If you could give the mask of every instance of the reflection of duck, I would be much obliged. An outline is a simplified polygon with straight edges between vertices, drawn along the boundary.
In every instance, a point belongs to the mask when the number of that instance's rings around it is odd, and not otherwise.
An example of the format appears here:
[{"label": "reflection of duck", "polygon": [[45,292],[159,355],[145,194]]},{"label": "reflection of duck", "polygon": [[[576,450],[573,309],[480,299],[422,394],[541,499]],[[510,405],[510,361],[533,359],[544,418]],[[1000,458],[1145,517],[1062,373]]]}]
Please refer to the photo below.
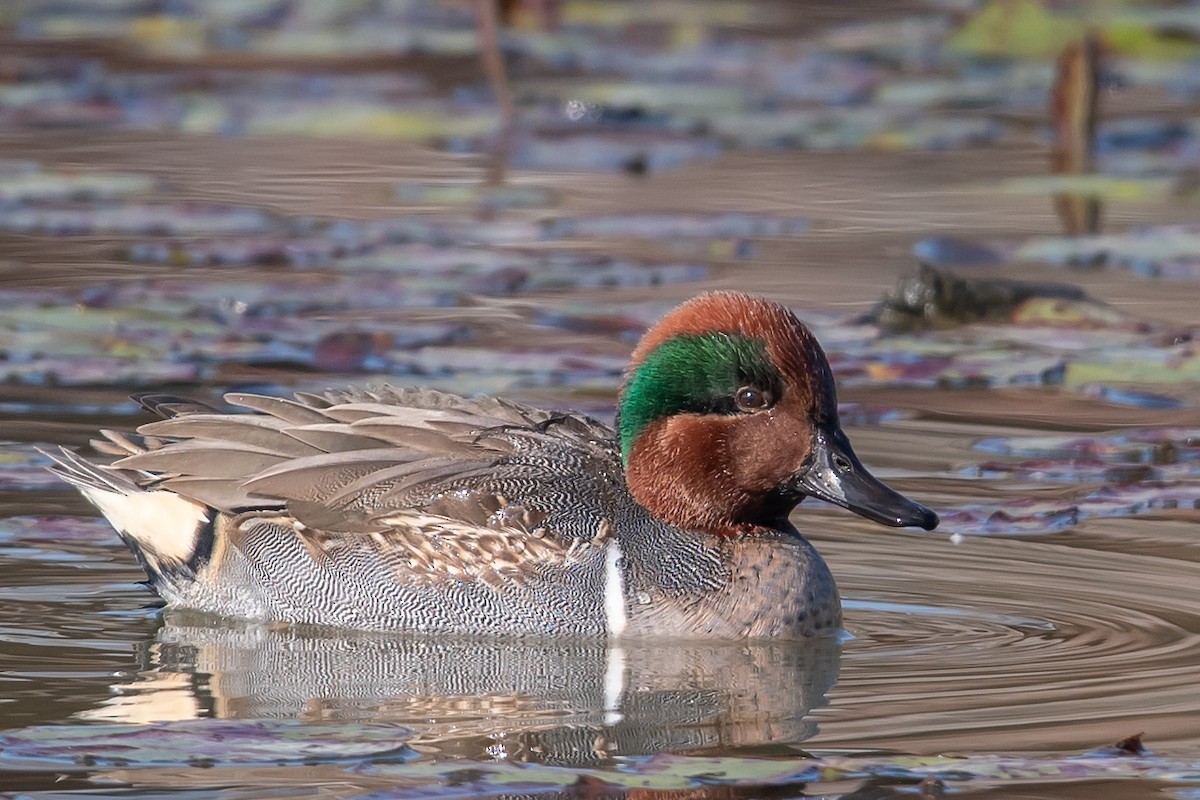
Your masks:
[{"label": "reflection of duck", "polygon": [[425,390],[346,390],[288,400],[234,393],[227,400],[257,413],[229,415],[172,398],[143,398],[146,405],[169,419],[140,427],[138,437],[109,433],[100,448],[123,458],[106,468],[64,450],[55,469],[101,509],[143,562],[155,587],[171,604],[245,617],[364,628],[468,633],[766,637],[805,635],[837,628],[841,620],[836,588],[823,560],[786,517],[808,494],[829,500],[884,524],[935,527],[937,515],[879,483],[862,467],[840,428],[830,368],[812,333],[782,305],[740,294],[713,292],[678,307],[650,330],[635,351],[620,397],[617,431],[582,415],[549,413],[502,400],[471,400]]},{"label": "reflection of duck", "polygon": [[[411,744],[422,750],[471,758],[511,757],[554,763],[580,763],[610,755],[632,755],[720,746],[725,749],[797,742],[813,734],[816,726],[804,716],[821,702],[836,678],[839,644],[832,637],[786,642],[608,642],[598,639],[499,640],[462,637],[403,636],[257,625],[217,625],[191,612],[170,611],[151,651],[151,668],[117,690],[104,706],[86,713],[87,718],[139,722],[210,715],[230,719],[295,718],[322,720],[397,722],[415,731]],[[189,679],[194,704],[184,704],[181,679]]]}]

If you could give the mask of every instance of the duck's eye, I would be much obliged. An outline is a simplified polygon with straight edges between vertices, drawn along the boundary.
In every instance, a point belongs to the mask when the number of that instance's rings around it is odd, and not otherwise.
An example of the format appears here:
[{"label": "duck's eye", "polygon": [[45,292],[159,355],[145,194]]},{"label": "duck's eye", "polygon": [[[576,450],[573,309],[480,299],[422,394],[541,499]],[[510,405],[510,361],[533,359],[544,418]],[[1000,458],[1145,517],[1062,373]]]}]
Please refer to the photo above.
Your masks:
[{"label": "duck's eye", "polygon": [[734,397],[737,408],[742,411],[751,412],[767,408],[773,403],[773,399],[769,391],[764,390],[751,386],[743,386],[737,390]]}]

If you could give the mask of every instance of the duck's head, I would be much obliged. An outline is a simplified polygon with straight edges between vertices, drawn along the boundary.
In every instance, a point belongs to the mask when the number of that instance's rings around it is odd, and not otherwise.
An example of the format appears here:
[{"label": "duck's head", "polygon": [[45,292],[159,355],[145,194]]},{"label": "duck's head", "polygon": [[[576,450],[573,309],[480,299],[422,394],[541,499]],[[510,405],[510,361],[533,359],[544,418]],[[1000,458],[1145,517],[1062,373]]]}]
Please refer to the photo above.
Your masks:
[{"label": "duck's head", "polygon": [[864,468],[839,425],[834,383],[828,361],[812,333],[791,311],[772,301],[739,293],[717,292],[700,295],[673,310],[648,331],[634,352],[619,398],[618,429],[628,485],[636,500],[662,520],[684,528],[722,535],[783,526],[790,511],[807,496],[822,498],[884,525],[935,528],[938,515],[885,486]]}]

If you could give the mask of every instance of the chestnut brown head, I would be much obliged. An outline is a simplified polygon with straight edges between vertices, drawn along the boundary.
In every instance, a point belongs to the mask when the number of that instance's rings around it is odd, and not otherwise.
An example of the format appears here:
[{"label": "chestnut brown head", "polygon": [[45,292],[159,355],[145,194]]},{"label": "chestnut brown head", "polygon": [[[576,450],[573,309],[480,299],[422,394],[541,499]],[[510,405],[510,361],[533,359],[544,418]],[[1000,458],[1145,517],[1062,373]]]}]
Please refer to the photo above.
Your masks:
[{"label": "chestnut brown head", "polygon": [[938,519],[932,511],[901,496],[870,475],[855,455],[839,425],[834,385],[828,361],[812,333],[791,311],[774,302],[740,293],[715,292],[699,296],[673,310],[646,333],[633,354],[619,400],[618,429],[629,488],[636,500],[666,523],[723,536],[786,525],[787,514],[806,496],[818,496],[885,525],[934,528]]}]

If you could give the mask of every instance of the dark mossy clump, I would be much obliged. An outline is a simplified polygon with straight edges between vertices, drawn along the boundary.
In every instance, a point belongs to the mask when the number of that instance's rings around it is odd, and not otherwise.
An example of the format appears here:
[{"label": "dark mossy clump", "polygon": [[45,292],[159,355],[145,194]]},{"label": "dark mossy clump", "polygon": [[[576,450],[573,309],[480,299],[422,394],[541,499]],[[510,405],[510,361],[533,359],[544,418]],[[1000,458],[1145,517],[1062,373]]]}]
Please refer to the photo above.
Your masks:
[{"label": "dark mossy clump", "polygon": [[1033,298],[1045,298],[1083,302],[1089,299],[1081,289],[1072,285],[1049,282],[1027,282],[997,278],[966,278],[923,264],[916,275],[902,277],[894,288],[860,321],[877,325],[889,332],[899,333],[950,327],[981,321],[1003,322],[1009,320],[1020,305]]}]

